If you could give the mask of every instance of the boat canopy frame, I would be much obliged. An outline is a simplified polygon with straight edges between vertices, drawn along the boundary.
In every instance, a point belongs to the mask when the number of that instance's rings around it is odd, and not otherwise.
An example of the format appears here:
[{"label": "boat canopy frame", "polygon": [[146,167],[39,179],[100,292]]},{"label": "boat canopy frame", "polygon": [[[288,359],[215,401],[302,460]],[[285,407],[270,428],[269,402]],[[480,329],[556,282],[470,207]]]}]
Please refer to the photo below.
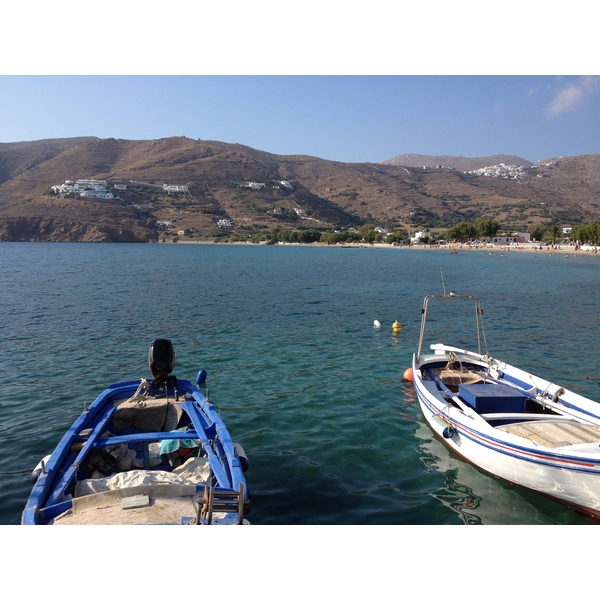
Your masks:
[{"label": "boat canopy frame", "polygon": [[[429,304],[431,300],[460,301],[469,301],[474,303],[475,307],[476,330],[478,353],[489,358],[489,356],[483,318],[483,311],[479,300],[476,296],[468,295],[456,295],[453,291],[448,294],[433,294],[429,295],[424,298],[421,316],[421,322],[419,342],[416,357],[417,361],[420,360],[425,333]],[[486,352],[482,352],[482,342],[485,351]]]}]

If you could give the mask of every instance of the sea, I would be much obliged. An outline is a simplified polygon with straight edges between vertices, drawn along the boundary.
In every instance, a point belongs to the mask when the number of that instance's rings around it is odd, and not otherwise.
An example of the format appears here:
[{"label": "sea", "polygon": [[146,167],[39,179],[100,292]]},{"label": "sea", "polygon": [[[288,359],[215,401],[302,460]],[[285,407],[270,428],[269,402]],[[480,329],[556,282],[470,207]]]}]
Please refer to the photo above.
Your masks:
[{"label": "sea", "polygon": [[[489,353],[600,401],[600,257],[590,253],[473,249],[451,254],[447,249],[199,244],[0,243],[0,525],[18,525],[31,488],[30,473],[41,458],[50,452],[81,411],[110,383],[148,377],[148,348],[153,339],[167,337],[175,347],[175,375],[193,380],[200,369],[207,370],[207,390],[233,436],[243,447],[251,465],[246,474],[253,525],[384,525],[388,526],[467,525],[593,525],[589,519],[560,504],[486,475],[448,451],[432,434],[421,415],[412,384],[402,381],[418,343],[423,296],[450,291],[478,296],[483,306]],[[402,325],[398,334],[391,327],[396,320]]]}]

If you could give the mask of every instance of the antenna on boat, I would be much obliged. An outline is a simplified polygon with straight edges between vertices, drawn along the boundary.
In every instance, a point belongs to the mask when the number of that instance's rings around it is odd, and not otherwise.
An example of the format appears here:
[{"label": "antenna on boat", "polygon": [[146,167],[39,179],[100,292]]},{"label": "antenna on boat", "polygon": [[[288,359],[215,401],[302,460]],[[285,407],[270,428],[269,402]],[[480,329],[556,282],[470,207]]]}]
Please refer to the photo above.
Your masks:
[{"label": "antenna on boat", "polygon": [[446,291],[444,279],[443,272],[442,268],[440,268],[441,280],[442,278],[443,293],[444,297],[446,295]]}]

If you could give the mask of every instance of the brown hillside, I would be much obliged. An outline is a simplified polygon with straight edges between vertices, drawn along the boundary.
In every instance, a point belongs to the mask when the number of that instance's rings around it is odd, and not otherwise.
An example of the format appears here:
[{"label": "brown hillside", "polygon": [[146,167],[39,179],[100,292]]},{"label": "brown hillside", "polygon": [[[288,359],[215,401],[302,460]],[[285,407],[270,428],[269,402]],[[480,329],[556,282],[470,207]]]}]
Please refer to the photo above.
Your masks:
[{"label": "brown hillside", "polygon": [[[216,222],[229,218],[235,226],[232,233],[242,235],[264,232],[278,226],[296,229],[311,227],[326,231],[370,222],[396,228],[448,227],[456,223],[485,216],[496,218],[505,229],[525,229],[532,223],[572,224],[600,219],[600,155],[551,159],[532,165],[525,160],[518,180],[470,174],[456,168],[430,168],[382,163],[342,163],[305,156],[280,156],[236,144],[176,137],[156,140],[133,140],[86,138],[0,144],[0,240],[148,241],[183,230],[198,237],[223,235]],[[63,198],[47,194],[51,186],[78,179],[102,179],[127,188],[114,190],[115,200]],[[187,194],[169,195],[161,188],[164,183],[189,187]],[[484,166],[505,162],[497,156],[477,159]],[[167,231],[157,228],[157,221],[171,222]],[[250,189],[245,182],[265,184],[258,189]],[[290,188],[280,182],[290,182]]]}]

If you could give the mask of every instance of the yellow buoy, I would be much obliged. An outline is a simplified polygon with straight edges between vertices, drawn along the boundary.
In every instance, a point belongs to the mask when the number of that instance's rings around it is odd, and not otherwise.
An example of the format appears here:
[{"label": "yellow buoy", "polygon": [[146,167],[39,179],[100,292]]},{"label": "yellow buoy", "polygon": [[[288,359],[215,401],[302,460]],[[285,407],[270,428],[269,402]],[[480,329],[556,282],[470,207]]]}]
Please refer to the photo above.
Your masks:
[{"label": "yellow buoy", "polygon": [[406,382],[413,382],[414,380],[412,368],[407,368],[404,373],[402,380]]},{"label": "yellow buoy", "polygon": [[393,323],[392,328],[393,333],[400,333],[402,328],[400,323],[397,320]]}]

